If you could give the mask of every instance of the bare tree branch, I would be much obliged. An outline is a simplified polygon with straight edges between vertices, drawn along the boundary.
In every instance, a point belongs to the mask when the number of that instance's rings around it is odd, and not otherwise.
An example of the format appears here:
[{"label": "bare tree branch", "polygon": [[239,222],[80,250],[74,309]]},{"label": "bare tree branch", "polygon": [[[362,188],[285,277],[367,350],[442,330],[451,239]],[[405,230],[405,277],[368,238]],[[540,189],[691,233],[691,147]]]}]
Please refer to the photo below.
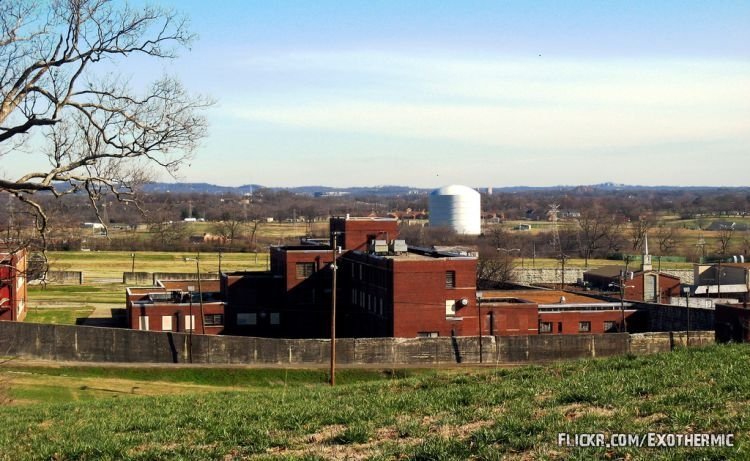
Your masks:
[{"label": "bare tree branch", "polygon": [[[49,192],[57,196],[80,192],[88,194],[93,209],[99,214],[96,204],[103,193],[113,194],[118,200],[132,201],[134,188],[150,166],[162,168],[172,174],[189,159],[206,132],[206,121],[201,112],[213,103],[206,98],[190,95],[175,78],[167,76],[153,83],[145,92],[133,90],[121,77],[105,77],[93,71],[102,60],[114,61],[134,55],[143,55],[161,59],[175,58],[177,48],[188,46],[193,39],[185,20],[172,11],[155,7],[132,8],[113,0],[63,0],[47,3],[30,0],[0,1],[0,155],[34,141],[34,151],[46,156],[50,166],[48,170],[29,172],[17,178],[0,178],[0,191],[9,191],[37,215],[37,230],[43,235],[47,225],[46,215],[40,203],[30,198],[34,193]],[[40,150],[35,143],[40,140],[44,147]]]}]

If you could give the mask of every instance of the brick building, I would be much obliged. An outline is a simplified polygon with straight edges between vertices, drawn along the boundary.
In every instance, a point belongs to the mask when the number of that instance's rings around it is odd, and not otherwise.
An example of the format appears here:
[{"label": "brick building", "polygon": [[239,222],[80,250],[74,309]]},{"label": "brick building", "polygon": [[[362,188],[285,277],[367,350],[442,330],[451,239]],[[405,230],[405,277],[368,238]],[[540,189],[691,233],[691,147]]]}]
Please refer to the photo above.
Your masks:
[{"label": "brick building", "polygon": [[225,313],[225,303],[221,299],[220,280],[202,280],[199,287],[197,280],[189,281],[170,281],[158,282],[158,286],[126,288],[126,309],[127,323],[130,328],[141,330],[182,332],[191,331],[202,334],[224,334]]},{"label": "brick building", "polygon": [[24,248],[16,250],[0,250],[0,320],[17,321],[22,321],[26,316],[27,311],[26,307],[27,293],[27,278],[26,276],[28,264],[27,252]]},{"label": "brick building", "polygon": [[585,272],[583,279],[589,287],[602,291],[610,291],[619,294],[621,290],[620,285],[624,282],[624,298],[628,300],[649,302],[654,303],[669,304],[671,297],[680,297],[681,280],[677,277],[663,272],[655,271],[651,262],[651,256],[648,252],[648,242],[646,237],[640,270],[630,271],[627,266],[606,266]]},{"label": "brick building", "polygon": [[[620,302],[608,302],[578,294],[556,290],[512,290],[510,291],[484,291],[478,294],[479,306],[477,312],[481,317],[481,331],[483,335],[498,335],[502,336],[548,334],[596,334],[619,331],[624,317],[629,332],[639,327],[643,320],[629,303],[625,303],[622,311]],[[469,324],[480,325],[477,320],[472,321],[467,318]]]},{"label": "brick building", "polygon": [[476,258],[409,247],[408,251],[375,253],[359,251],[347,252],[341,259],[341,276],[343,280],[339,306],[342,314],[343,335],[355,337],[402,337],[464,335],[463,313],[472,311],[476,305]]},{"label": "brick building", "polygon": [[[478,293],[476,289],[477,257],[449,250],[409,247],[398,237],[398,222],[391,218],[363,218],[341,217],[330,220],[331,239],[307,239],[296,245],[273,246],[270,250],[270,270],[265,272],[239,272],[222,274],[220,284],[204,288],[204,310],[207,315],[222,315],[221,326],[206,323],[206,332],[265,337],[300,338],[325,338],[330,336],[332,280],[334,256],[337,264],[337,335],[341,337],[413,337],[598,333],[620,331],[623,315],[631,328],[635,312],[628,304],[623,313],[619,304],[561,291],[532,290]],[[178,285],[144,289],[134,288],[128,290],[129,320],[132,328],[181,331],[186,323],[186,301],[187,282],[174,282]],[[196,319],[196,331],[202,324],[199,315]],[[192,302],[193,316],[197,315],[195,302]]]}]

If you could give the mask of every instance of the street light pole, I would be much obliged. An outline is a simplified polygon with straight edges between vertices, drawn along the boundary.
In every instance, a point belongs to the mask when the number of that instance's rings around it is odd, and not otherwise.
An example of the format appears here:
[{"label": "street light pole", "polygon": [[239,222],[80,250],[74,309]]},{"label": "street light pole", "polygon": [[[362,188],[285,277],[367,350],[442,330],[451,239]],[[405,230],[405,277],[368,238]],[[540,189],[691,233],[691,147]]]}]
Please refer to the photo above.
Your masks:
[{"label": "street light pole", "polygon": [[134,252],[130,254],[131,260],[131,274],[135,273],[134,272],[135,257],[135,253]]}]

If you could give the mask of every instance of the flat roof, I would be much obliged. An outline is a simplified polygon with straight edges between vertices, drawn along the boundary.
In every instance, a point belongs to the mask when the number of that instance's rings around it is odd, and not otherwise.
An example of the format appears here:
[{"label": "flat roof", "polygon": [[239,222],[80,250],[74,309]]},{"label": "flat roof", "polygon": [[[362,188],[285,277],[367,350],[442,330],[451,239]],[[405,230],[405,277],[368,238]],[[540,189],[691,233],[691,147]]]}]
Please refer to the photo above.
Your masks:
[{"label": "flat roof", "polygon": [[561,297],[565,298],[565,304],[608,304],[608,302],[591,297],[559,290],[481,290],[481,298],[517,298],[540,304],[560,304]]},{"label": "flat roof", "polygon": [[398,221],[398,218],[388,217],[363,217],[341,216],[335,216],[331,219],[339,219],[349,221]]}]

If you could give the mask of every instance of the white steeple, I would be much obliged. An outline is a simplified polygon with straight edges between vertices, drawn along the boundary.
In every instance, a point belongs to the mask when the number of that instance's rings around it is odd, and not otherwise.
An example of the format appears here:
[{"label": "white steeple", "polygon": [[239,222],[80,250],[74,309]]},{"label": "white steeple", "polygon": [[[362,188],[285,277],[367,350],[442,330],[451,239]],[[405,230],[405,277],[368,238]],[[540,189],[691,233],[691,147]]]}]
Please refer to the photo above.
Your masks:
[{"label": "white steeple", "polygon": [[651,255],[649,254],[648,247],[648,235],[645,233],[643,249],[642,260],[641,271],[649,271],[653,270],[651,259]]}]

